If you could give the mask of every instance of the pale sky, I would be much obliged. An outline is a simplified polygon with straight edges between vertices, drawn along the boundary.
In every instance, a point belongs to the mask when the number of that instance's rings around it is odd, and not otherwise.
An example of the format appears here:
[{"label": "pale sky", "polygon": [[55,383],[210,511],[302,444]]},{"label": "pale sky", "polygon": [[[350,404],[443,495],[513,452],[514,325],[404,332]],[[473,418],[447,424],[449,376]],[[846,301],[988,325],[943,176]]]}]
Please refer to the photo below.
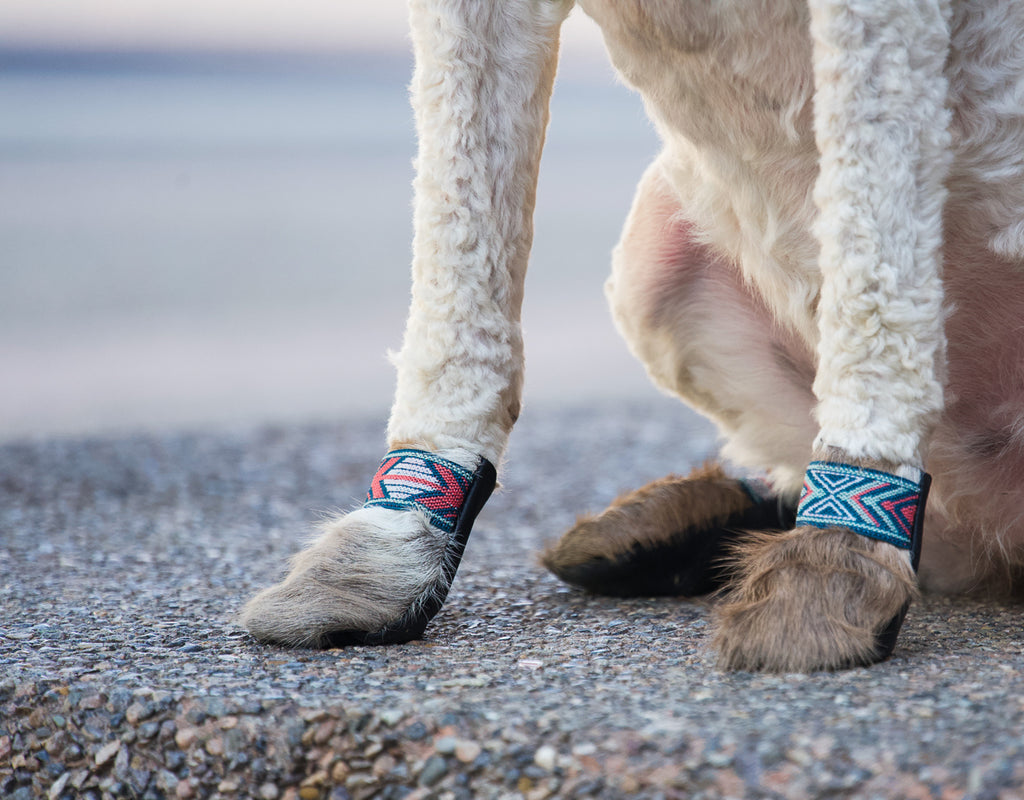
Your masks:
[{"label": "pale sky", "polygon": [[[0,5],[0,44],[57,47],[119,48],[176,47],[223,49],[265,49],[284,50],[368,48],[398,48],[406,46],[406,0],[1,0]],[[596,27],[576,11],[562,34],[566,49],[594,51],[600,47]]]}]

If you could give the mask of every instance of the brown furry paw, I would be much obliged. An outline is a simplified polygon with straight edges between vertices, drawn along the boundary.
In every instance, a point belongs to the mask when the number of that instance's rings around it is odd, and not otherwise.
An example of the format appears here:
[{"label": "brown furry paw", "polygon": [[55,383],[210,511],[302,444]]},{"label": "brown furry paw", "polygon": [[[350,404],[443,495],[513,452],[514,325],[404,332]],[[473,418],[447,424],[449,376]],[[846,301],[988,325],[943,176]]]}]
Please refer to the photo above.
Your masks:
[{"label": "brown furry paw", "polygon": [[890,654],[900,622],[917,590],[908,554],[889,544],[872,540],[844,529],[802,527],[785,534],[754,535],[738,548],[738,578],[716,613],[717,630],[714,642],[724,669],[803,672],[846,668],[878,662]]},{"label": "brown furry paw", "polygon": [[729,576],[724,560],[743,529],[786,528],[793,525],[793,512],[773,498],[756,502],[738,480],[729,477],[716,465],[705,465],[684,478],[672,476],[654,482],[619,498],[601,514],[580,519],[560,540],[541,554],[541,563],[562,580],[595,593],[614,596],[698,596],[718,589]]},{"label": "brown furry paw", "polygon": [[[418,637],[426,623],[418,627],[418,613],[427,603],[439,607],[447,591],[446,570],[455,571],[446,562],[449,537],[427,523],[425,516],[412,510],[400,512],[379,508],[363,508],[329,523],[315,543],[293,557],[290,572],[282,582],[259,593],[246,604],[239,620],[258,640],[290,646],[320,647],[356,643],[381,643],[406,641]],[[443,585],[443,594],[438,598],[438,587]]]}]

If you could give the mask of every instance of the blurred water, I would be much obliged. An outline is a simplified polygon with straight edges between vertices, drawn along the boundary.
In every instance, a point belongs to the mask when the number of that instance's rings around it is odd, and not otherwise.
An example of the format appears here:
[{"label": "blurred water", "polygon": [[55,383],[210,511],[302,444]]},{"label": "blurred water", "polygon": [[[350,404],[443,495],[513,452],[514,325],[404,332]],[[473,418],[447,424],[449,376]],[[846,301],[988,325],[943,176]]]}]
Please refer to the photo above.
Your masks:
[{"label": "blurred water", "polygon": [[[388,408],[393,378],[384,350],[399,346],[408,295],[413,127],[405,90],[410,67],[406,55],[317,62],[88,61],[0,65],[0,439],[29,434],[333,417]],[[601,71],[575,70],[566,65],[557,87],[540,185],[535,243],[524,314],[528,357],[527,402],[571,402],[587,398],[631,397],[653,391],[613,330],[600,287],[637,178],[658,147],[637,99]]]}]

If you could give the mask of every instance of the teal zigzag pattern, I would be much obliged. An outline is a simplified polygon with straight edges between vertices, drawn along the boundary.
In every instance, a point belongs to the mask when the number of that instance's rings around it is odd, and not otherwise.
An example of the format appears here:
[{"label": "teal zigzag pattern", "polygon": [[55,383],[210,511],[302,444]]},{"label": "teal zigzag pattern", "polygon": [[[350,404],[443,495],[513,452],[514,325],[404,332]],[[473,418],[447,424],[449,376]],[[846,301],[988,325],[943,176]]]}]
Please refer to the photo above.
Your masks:
[{"label": "teal zigzag pattern", "polygon": [[849,465],[819,461],[811,463],[808,468],[798,508],[796,526],[843,527],[868,537],[887,542],[905,549],[912,549],[914,528],[917,514],[921,512],[921,487],[913,481],[883,472]]}]

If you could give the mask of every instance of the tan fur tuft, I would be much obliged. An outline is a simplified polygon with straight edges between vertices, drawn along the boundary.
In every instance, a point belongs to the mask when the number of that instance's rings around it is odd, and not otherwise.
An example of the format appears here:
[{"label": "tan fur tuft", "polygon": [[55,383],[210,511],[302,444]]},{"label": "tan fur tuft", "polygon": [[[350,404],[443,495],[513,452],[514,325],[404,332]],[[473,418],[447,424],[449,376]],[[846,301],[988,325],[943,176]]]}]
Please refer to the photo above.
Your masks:
[{"label": "tan fur tuft", "polygon": [[363,508],[328,524],[319,538],[308,548],[293,556],[289,573],[282,582],[260,592],[247,603],[238,621],[259,640],[292,646],[320,647],[325,645],[333,634],[346,631],[374,632],[402,618],[405,613],[428,599],[443,569],[446,539],[418,512]]},{"label": "tan fur tuft", "polygon": [[728,477],[718,464],[706,464],[690,472],[688,477],[670,476],[655,481],[619,497],[603,513],[583,517],[554,544],[548,547],[540,556],[541,563],[556,575],[564,579],[568,570],[596,559],[615,561],[635,548],[647,549],[667,544],[681,532],[692,529],[705,529],[722,524],[731,516],[752,506],[752,500],[736,479]]},{"label": "tan fur tuft", "polygon": [[791,672],[836,669],[876,662],[877,636],[918,593],[907,554],[886,543],[874,541],[847,530],[802,527],[783,534],[754,534],[737,548],[738,578],[716,613],[717,630],[714,643],[721,668]]}]

